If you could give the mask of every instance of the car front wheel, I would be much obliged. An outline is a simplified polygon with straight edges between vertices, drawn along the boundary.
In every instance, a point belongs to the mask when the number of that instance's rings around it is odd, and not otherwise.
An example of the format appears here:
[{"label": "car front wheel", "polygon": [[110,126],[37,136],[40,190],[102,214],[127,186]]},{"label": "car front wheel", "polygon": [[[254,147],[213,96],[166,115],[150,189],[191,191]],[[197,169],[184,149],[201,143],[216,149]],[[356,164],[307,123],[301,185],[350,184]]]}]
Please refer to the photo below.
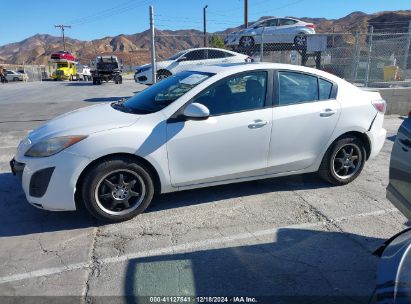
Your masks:
[{"label": "car front wheel", "polygon": [[350,183],[358,177],[364,166],[366,158],[366,152],[363,141],[353,136],[347,136],[335,141],[327,151],[324,157],[319,170],[319,175],[325,180],[335,185],[344,185]]},{"label": "car front wheel", "polygon": [[149,206],[154,194],[154,184],[148,170],[130,158],[122,157],[101,162],[88,171],[83,180],[82,197],[87,210],[97,219],[109,222],[119,222],[131,219],[144,211]]}]

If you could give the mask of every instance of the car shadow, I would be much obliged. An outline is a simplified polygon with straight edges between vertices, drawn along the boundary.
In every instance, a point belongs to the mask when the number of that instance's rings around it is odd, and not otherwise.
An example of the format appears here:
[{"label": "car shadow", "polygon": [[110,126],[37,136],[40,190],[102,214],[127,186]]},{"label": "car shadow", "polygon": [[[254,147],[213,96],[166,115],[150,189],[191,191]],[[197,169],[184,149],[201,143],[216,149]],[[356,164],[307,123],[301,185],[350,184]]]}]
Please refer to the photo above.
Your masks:
[{"label": "car shadow", "polygon": [[100,97],[84,99],[85,102],[113,102],[117,101],[121,99],[127,99],[131,97],[132,96],[115,96],[111,97]]},{"label": "car shadow", "polygon": [[28,203],[22,190],[20,181],[10,173],[0,173],[0,215],[1,213],[0,237],[4,237],[24,235],[47,232],[67,230],[80,229],[90,227],[95,227],[100,224],[85,212],[83,209],[75,212],[51,212],[35,208]]},{"label": "car shadow", "polygon": [[330,188],[334,186],[322,180],[315,173],[273,178],[216,186],[196,189],[164,194],[155,197],[149,207],[145,212],[152,212],[193,205],[225,200],[240,197],[244,197],[279,191],[289,191],[313,189],[326,188]]},{"label": "car shadow", "polygon": [[125,302],[129,304],[146,303],[144,299],[148,296],[199,296],[256,297],[257,303],[368,303],[374,289],[378,258],[367,248],[376,247],[384,242],[380,239],[345,232],[281,228],[276,232],[274,241],[268,234],[265,239],[256,241],[253,237],[244,237],[243,243],[249,244],[250,240],[258,244],[230,246],[230,242],[215,242],[213,250],[187,245],[184,254],[170,250],[162,255],[130,259],[120,274]]},{"label": "car shadow", "polygon": [[[2,225],[0,225],[0,237],[14,236],[45,232],[79,229],[90,227],[96,227],[105,224],[92,218],[84,208],[78,208],[81,210],[70,212],[52,212],[38,209],[32,206],[28,203],[22,190],[20,181],[10,173],[0,173],[0,212],[2,219]],[[322,181],[315,174],[300,175],[248,182],[224,185],[160,195],[155,198],[146,212],[153,212],[170,209],[225,200],[231,198],[255,195],[271,192],[291,190],[316,189],[327,187],[331,187],[331,185]]]},{"label": "car shadow", "polygon": [[93,86],[93,82],[89,81],[91,82],[71,82],[64,84],[67,86],[77,86],[75,87],[82,86]]}]

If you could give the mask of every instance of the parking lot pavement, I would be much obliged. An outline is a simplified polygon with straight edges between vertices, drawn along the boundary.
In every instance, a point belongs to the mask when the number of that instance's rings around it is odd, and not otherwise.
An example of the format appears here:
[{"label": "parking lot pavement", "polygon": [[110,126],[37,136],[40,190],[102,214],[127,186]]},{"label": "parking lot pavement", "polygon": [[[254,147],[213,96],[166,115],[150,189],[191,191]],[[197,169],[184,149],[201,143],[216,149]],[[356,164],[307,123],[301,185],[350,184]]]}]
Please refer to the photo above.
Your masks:
[{"label": "parking lot pavement", "polygon": [[[129,81],[120,85],[108,84],[93,86],[51,82],[34,84],[18,84],[8,87],[0,99],[0,295],[24,295],[119,296],[130,295],[149,296],[158,295],[181,296],[185,295],[266,296],[322,296],[335,297],[346,303],[366,303],[373,290],[377,259],[372,253],[384,240],[406,227],[407,221],[385,198],[385,190],[388,180],[388,167],[393,138],[402,120],[397,117],[387,117],[385,123],[389,134],[380,156],[368,162],[361,176],[351,184],[341,187],[332,187],[313,174],[228,185],[169,194],[156,198],[145,214],[127,222],[109,225],[100,225],[83,211],[60,213],[47,212],[35,209],[27,204],[18,181],[9,172],[8,163],[19,140],[30,130],[57,114],[96,102],[109,102],[144,88]],[[127,298],[126,302],[137,303]]]}]

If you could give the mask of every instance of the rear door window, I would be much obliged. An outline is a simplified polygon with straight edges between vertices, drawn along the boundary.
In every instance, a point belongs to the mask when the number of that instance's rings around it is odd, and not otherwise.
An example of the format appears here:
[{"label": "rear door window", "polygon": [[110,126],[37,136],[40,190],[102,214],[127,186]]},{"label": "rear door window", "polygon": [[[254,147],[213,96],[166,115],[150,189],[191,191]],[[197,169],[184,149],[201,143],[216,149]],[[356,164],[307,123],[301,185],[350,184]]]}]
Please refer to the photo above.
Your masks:
[{"label": "rear door window", "polygon": [[308,102],[317,101],[319,96],[318,87],[317,77],[301,73],[295,72],[289,72],[281,71],[278,73],[279,81],[279,105],[289,105],[303,103]]},{"label": "rear door window", "polygon": [[196,50],[188,52],[185,56],[189,62],[190,61],[202,60],[206,59],[205,50]]}]

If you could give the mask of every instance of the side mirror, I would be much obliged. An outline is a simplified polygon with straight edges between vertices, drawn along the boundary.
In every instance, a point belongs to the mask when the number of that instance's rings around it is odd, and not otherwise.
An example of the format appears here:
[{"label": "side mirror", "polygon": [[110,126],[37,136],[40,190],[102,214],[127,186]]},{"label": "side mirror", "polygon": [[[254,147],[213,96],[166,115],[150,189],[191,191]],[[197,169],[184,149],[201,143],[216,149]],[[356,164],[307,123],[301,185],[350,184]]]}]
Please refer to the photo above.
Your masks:
[{"label": "side mirror", "polygon": [[184,57],[181,57],[176,61],[179,62],[187,61],[187,57],[183,56]]},{"label": "side mirror", "polygon": [[197,103],[190,103],[185,109],[183,113],[183,115],[186,119],[193,120],[205,120],[209,117],[210,113],[208,108],[205,106],[201,104]]}]

